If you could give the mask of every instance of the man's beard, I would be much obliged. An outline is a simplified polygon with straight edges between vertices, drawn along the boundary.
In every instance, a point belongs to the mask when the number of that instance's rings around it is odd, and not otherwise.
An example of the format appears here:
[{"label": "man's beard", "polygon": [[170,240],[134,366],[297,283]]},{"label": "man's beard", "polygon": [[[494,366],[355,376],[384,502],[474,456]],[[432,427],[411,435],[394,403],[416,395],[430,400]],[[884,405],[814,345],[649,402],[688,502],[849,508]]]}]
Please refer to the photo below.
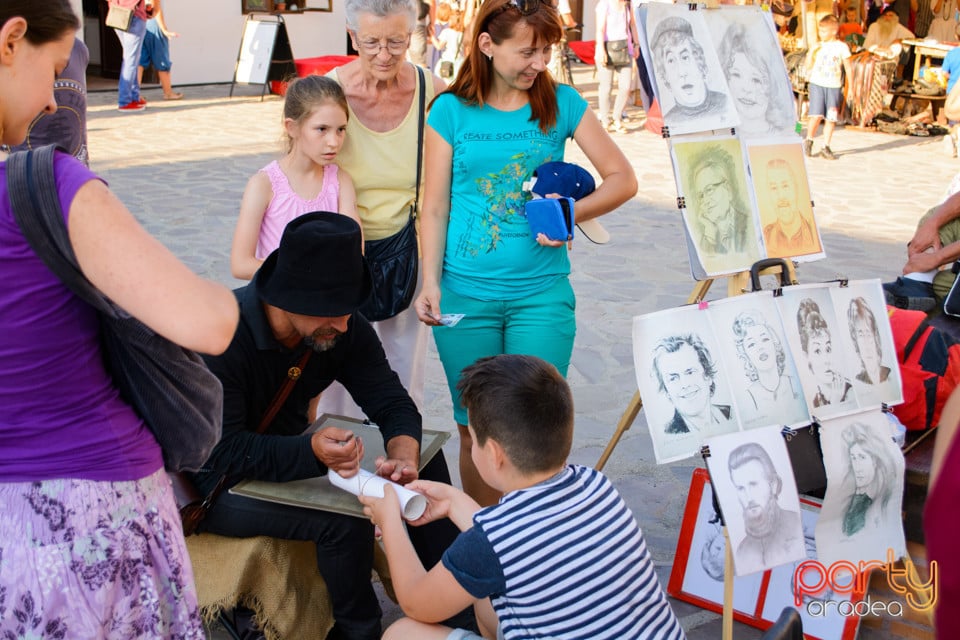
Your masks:
[{"label": "man's beard", "polygon": [[776,517],[778,509],[778,505],[776,501],[772,499],[759,511],[758,515],[750,515],[745,509],[743,515],[747,534],[753,537],[762,538],[770,534],[777,526]]},{"label": "man's beard", "polygon": [[304,337],[304,343],[310,347],[315,353],[323,353],[333,348],[342,334],[338,333],[334,337],[327,339],[319,339],[312,335]]},{"label": "man's beard", "polygon": [[884,20],[878,20],[878,31],[882,41],[885,42],[892,34],[898,22],[891,21],[886,19]]}]

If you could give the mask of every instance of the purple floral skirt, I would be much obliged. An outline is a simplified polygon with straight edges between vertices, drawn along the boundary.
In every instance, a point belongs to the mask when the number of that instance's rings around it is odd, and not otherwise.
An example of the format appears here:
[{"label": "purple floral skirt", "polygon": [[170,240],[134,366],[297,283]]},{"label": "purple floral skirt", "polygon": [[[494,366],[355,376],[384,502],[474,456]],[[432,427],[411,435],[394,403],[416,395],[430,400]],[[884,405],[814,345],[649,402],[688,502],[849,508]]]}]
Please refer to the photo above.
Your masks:
[{"label": "purple floral skirt", "polygon": [[66,479],[18,483],[0,483],[0,638],[146,638],[205,639],[199,615],[193,575],[168,477],[162,470],[138,481],[106,482]]}]

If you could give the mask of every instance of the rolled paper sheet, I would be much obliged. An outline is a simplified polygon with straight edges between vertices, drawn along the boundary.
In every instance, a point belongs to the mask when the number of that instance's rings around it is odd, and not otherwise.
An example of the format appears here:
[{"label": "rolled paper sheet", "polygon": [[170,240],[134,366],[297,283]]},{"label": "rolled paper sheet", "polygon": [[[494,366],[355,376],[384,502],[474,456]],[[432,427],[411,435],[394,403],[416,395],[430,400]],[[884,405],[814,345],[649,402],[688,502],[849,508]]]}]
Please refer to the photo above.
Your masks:
[{"label": "rolled paper sheet", "polygon": [[425,496],[410,490],[401,485],[374,474],[364,469],[360,469],[357,475],[345,479],[333,470],[328,473],[330,483],[335,486],[357,496],[361,495],[382,498],[384,494],[384,486],[390,483],[398,496],[403,516],[407,521],[413,521],[419,518],[426,509],[427,503]]}]

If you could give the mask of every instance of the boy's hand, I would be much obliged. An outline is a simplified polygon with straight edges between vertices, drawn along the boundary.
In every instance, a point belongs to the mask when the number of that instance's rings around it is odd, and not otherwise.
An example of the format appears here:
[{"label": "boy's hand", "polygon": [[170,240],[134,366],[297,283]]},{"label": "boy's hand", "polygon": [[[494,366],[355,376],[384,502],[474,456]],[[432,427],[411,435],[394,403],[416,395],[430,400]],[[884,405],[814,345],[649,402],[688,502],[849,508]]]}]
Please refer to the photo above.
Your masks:
[{"label": "boy's hand", "polygon": [[399,500],[393,487],[388,484],[384,486],[384,497],[380,498],[364,495],[358,496],[359,501],[364,505],[364,513],[374,525],[384,531],[390,530],[395,526],[402,526],[402,519]]},{"label": "boy's hand", "polygon": [[473,516],[480,508],[476,501],[462,491],[448,484],[437,482],[419,480],[410,484],[407,488],[419,492],[427,498],[427,508],[424,514],[412,524],[419,525],[447,517],[462,532],[473,526]]},{"label": "boy's hand", "polygon": [[422,516],[411,524],[418,526],[443,519],[448,518],[451,498],[457,491],[450,485],[444,483],[422,480],[417,480],[407,485],[408,489],[423,494],[427,499],[427,507]]}]

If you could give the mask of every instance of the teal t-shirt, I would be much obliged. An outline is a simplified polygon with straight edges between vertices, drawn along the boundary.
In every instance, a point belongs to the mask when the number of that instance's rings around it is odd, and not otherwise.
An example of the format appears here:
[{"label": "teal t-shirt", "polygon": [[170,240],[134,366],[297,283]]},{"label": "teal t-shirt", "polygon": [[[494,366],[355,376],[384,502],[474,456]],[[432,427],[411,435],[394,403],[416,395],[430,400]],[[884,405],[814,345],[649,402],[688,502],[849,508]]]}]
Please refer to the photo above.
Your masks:
[{"label": "teal t-shirt", "polygon": [[451,202],[443,267],[443,284],[457,294],[484,300],[505,300],[518,299],[546,290],[559,278],[569,274],[570,265],[566,249],[538,245],[527,223],[524,206],[531,196],[521,188],[537,167],[546,162],[563,160],[566,140],[572,137],[587,107],[586,101],[570,86],[558,85],[558,123],[545,134],[533,120],[529,104],[515,111],[505,112],[486,105],[479,107],[466,105],[453,94],[440,94],[431,108],[427,122],[452,148]]}]

